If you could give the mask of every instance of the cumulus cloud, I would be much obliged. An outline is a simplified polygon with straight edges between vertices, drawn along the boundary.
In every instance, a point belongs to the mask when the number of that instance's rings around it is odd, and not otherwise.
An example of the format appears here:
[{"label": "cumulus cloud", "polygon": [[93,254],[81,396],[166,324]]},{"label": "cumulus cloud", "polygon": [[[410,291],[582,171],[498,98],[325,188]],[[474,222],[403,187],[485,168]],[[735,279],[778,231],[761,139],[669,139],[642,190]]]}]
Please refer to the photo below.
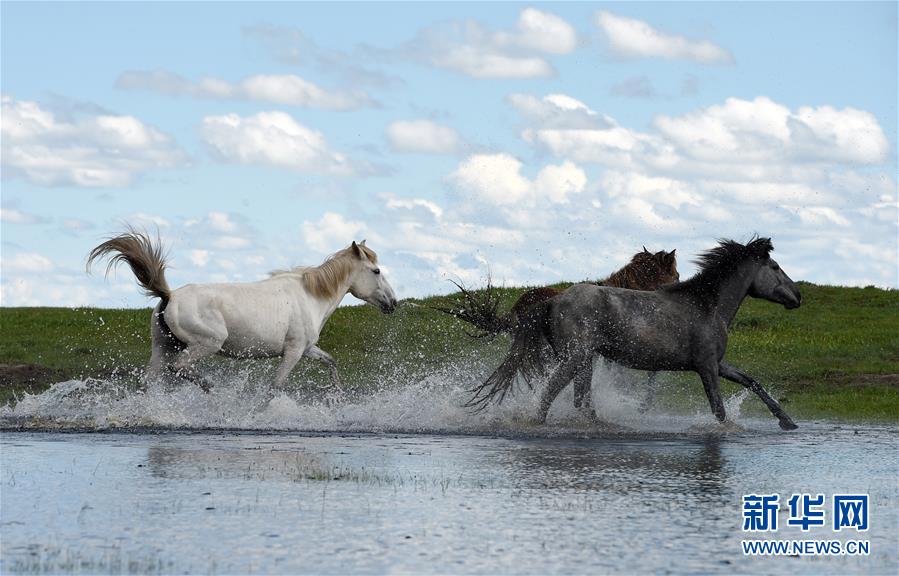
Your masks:
[{"label": "cumulus cloud", "polygon": [[350,220],[338,213],[332,212],[326,212],[318,221],[304,221],[302,225],[302,235],[307,246],[320,254],[330,254],[348,246],[353,241],[361,241],[368,233],[368,228],[365,222]]},{"label": "cumulus cloud", "polygon": [[153,170],[175,168],[186,165],[188,159],[172,138],[132,116],[103,114],[68,119],[58,116],[36,102],[20,100],[4,95],[2,99],[2,164],[8,176],[24,178],[33,183],[46,186],[120,187],[129,185],[135,177]]},{"label": "cumulus cloud", "polygon": [[381,196],[384,199],[386,208],[393,211],[398,210],[402,210],[413,211],[421,209],[430,214],[434,219],[438,220],[443,216],[444,210],[436,203],[427,199],[417,198],[399,198],[392,194],[385,194]]},{"label": "cumulus cloud", "polygon": [[[605,127],[549,127],[526,108],[510,103],[530,125],[520,132],[524,141],[562,160],[589,164],[602,171],[585,195],[607,234],[648,230],[655,236],[698,249],[708,247],[694,239],[747,235],[753,232],[773,234],[796,250],[812,250],[802,240],[809,235],[828,238],[831,246],[818,253],[806,253],[805,267],[796,272],[821,281],[832,278],[833,245],[874,251],[863,238],[895,237],[896,181],[882,170],[890,162],[890,145],[876,117],[863,110],[826,106],[790,108],[763,96],[750,100],[734,98],[681,115],[659,115],[648,130],[625,128],[609,117]],[[881,278],[879,284],[894,283],[883,271],[896,264],[895,246],[874,242],[887,265],[860,267],[853,283],[867,272]]]},{"label": "cumulus cloud", "polygon": [[357,90],[353,91],[329,90],[294,74],[268,75],[254,75],[235,83],[208,77],[194,82],[168,71],[159,70],[155,71],[131,71],[121,74],[115,83],[119,89],[151,91],[172,96],[187,96],[196,98],[221,100],[226,99],[251,101],[329,110],[346,111],[374,105],[373,101],[365,92]]},{"label": "cumulus cloud", "polygon": [[202,121],[201,136],[219,160],[230,163],[267,165],[307,172],[346,175],[354,173],[354,168],[344,154],[331,150],[322,133],[302,125],[289,115],[278,111],[271,111],[244,117],[234,114],[219,116],[207,116]]},{"label": "cumulus cloud", "polygon": [[549,165],[542,168],[533,181],[521,174],[523,163],[509,154],[480,154],[471,156],[461,163],[448,177],[449,182],[459,190],[470,194],[478,199],[497,206],[511,206],[519,204],[533,204],[544,198],[552,203],[563,204],[569,202],[571,195],[584,191],[587,182],[586,173],[572,162],[566,161],[559,165]]},{"label": "cumulus cloud", "polygon": [[50,259],[40,254],[28,252],[19,253],[9,256],[4,252],[2,260],[2,267],[5,272],[48,272],[54,269],[54,265]]},{"label": "cumulus cloud", "polygon": [[508,96],[507,101],[531,125],[546,129],[589,129],[606,128],[612,125],[610,120],[606,117],[597,113],[582,102],[570,96],[558,93],[547,95],[541,98],[531,95],[515,93]]},{"label": "cumulus cloud", "polygon": [[203,258],[202,253],[206,253],[206,261],[212,252],[244,251],[254,247],[256,241],[257,231],[243,215],[220,211],[210,211],[201,217],[185,220],[181,225],[181,231],[190,238],[190,245],[196,247],[193,251],[201,254],[198,258]]},{"label": "cumulus cloud", "polygon": [[434,154],[452,154],[458,152],[463,146],[461,138],[455,129],[429,120],[423,120],[399,121],[389,124],[386,130],[387,139],[393,151]]},{"label": "cumulus cloud", "polygon": [[592,163],[668,175],[721,181],[750,182],[806,181],[822,177],[825,166],[875,165],[886,161],[890,145],[876,118],[867,112],[851,108],[802,107],[794,111],[761,95],[753,100],[729,98],[723,104],[710,106],[679,116],[660,115],[653,122],[654,131],[644,132],[622,127],[609,117],[606,128],[549,128],[539,127],[523,129],[521,136],[524,140],[558,157],[570,158],[583,163]]},{"label": "cumulus cloud", "polygon": [[405,48],[405,54],[409,57],[439,68],[450,70],[475,78],[532,78],[553,76],[555,71],[551,64],[545,59],[545,55],[568,54],[576,49],[578,41],[576,32],[572,26],[558,16],[532,8],[527,8],[520,13],[514,30],[493,32],[477,22],[472,20],[440,28],[431,28],[423,31]]},{"label": "cumulus cloud", "polygon": [[619,16],[606,11],[599,11],[595,17],[595,23],[604,35],[611,52],[619,56],[632,58],[651,57],[670,59],[688,60],[706,64],[727,64],[733,62],[733,57],[729,51],[709,41],[693,41],[681,36],[665,33],[657,30],[647,23],[641,20]]},{"label": "cumulus cloud", "polygon": [[21,210],[15,204],[4,204],[0,209],[0,222],[15,224],[23,224],[27,225],[45,223],[49,221],[48,218]]}]

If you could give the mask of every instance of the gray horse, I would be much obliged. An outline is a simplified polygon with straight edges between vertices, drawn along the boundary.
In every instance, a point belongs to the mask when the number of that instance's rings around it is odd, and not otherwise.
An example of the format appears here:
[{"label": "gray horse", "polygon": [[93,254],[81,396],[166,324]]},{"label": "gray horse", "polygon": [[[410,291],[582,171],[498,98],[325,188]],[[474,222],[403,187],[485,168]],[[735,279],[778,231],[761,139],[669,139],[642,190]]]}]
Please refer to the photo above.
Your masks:
[{"label": "gray horse", "polygon": [[[575,285],[560,295],[534,306],[519,323],[509,355],[484,384],[476,388],[468,406],[483,407],[493,400],[500,401],[512,387],[519,371],[528,382],[545,371],[554,358],[560,359],[541,398],[537,420],[544,423],[552,402],[563,388],[574,378],[576,391],[589,390],[592,373],[592,358],[597,354],[630,368],[653,371],[694,371],[700,375],[713,413],[720,422],[725,421],[725,410],[719,390],[719,376],[738,383],[755,393],[778,419],[781,429],[790,430],[798,427],[774,399],[750,376],[723,361],[727,344],[727,329],[746,295],[782,304],[787,310],[799,307],[802,299],[798,288],[769,255],[773,248],[770,238],[754,238],[745,245],[727,239],[699,256],[700,271],[687,281],[665,286],[650,293],[584,284]],[[595,416],[588,396],[580,399],[587,412]]]}]

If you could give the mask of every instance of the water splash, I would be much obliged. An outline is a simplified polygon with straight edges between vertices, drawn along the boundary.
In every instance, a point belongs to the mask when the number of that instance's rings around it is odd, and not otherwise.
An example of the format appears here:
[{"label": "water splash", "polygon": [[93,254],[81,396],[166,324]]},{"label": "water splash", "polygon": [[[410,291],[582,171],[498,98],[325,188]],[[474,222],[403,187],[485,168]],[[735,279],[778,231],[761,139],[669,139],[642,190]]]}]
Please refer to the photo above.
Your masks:
[{"label": "water splash", "polygon": [[[24,396],[15,406],[0,407],[0,426],[6,427],[102,430],[124,428],[271,430],[313,432],[387,432],[485,434],[587,434],[612,430],[646,432],[722,432],[704,405],[704,398],[696,397],[702,403],[689,414],[672,414],[664,404],[644,413],[638,409],[643,398],[642,373],[624,371],[598,362],[594,372],[593,395],[598,417],[613,427],[596,425],[574,408],[571,385],[556,399],[546,426],[533,423],[539,399],[539,383],[532,392],[523,384],[501,404],[476,413],[462,406],[470,396],[469,390],[482,380],[489,368],[475,357],[459,364],[425,373],[410,372],[400,367],[376,381],[364,382],[353,391],[324,389],[313,383],[295,390],[272,390],[268,383],[270,375],[244,369],[237,371],[221,368],[210,373],[213,389],[208,395],[191,383],[173,385],[151,384],[140,390],[124,381],[88,379],[59,382],[41,394]],[[747,394],[743,391],[727,400],[727,409],[732,418],[740,419],[740,407]]]}]

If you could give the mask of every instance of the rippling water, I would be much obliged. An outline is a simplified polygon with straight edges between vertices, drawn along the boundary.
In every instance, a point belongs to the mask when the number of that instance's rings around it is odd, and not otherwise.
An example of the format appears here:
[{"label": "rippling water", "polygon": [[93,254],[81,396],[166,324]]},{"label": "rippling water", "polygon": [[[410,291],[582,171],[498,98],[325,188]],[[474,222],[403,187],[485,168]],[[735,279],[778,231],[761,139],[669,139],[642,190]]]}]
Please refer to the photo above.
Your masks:
[{"label": "rippling water", "polygon": [[[751,431],[721,435],[696,434],[616,435],[591,438],[494,437],[434,435],[251,433],[4,433],[2,437],[2,572],[130,572],[483,573],[716,572],[892,573],[897,563],[896,431],[888,428],[851,428],[816,423],[794,433]],[[752,491],[788,495],[794,491],[832,493],[860,491],[871,494],[871,557],[745,559],[740,552],[741,496]],[[779,531],[779,538],[811,537],[792,528]],[[828,527],[816,537],[834,538]]]},{"label": "rippling water", "polygon": [[[189,386],[136,393],[105,383],[71,381],[0,411],[0,423],[9,428],[0,437],[0,572],[277,573],[735,573],[895,573],[897,554],[897,427],[804,422],[796,433],[781,432],[773,418],[749,418],[739,415],[745,395],[732,397],[728,408],[740,426],[729,430],[719,429],[705,409],[675,417],[660,409],[642,416],[635,408],[637,401],[609,389],[596,390],[603,417],[625,427],[614,432],[590,426],[570,409],[570,397],[562,399],[546,427],[527,424],[534,398],[522,392],[509,404],[477,416],[459,408],[467,383],[444,376],[355,398],[277,396],[270,404],[247,384],[224,385],[208,396]],[[782,527],[787,515],[785,500],[794,492],[871,494],[870,557],[745,558],[741,552],[741,496],[748,493],[780,493]],[[858,538],[860,534],[783,527],[775,538]]]}]

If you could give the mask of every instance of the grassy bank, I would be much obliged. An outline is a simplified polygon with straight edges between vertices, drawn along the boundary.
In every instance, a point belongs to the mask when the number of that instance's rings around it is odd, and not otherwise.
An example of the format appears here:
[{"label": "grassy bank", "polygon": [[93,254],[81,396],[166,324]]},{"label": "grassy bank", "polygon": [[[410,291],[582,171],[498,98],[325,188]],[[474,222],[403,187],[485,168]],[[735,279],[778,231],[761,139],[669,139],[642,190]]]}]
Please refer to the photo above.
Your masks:
[{"label": "grassy bank", "polygon": [[[796,417],[887,420],[899,422],[899,292],[868,288],[845,288],[802,284],[803,307],[789,312],[774,304],[747,299],[732,327],[727,360],[753,375],[777,394]],[[111,375],[133,379],[149,358],[149,309],[114,310],[108,309],[0,308],[0,404],[25,390],[36,391],[67,377],[107,377]],[[487,342],[466,337],[463,323],[428,308],[428,304],[445,303],[448,296],[407,302],[394,316],[384,316],[368,305],[339,308],[323,331],[320,346],[336,357],[347,385],[361,389],[398,366],[413,367],[418,374],[440,369],[463,359],[479,358],[492,367],[507,349],[508,341],[502,338]],[[695,375],[667,375],[665,388],[670,396],[684,396],[677,391],[685,389],[701,401],[701,388]],[[291,381],[325,379],[317,364],[304,360]],[[506,309],[524,289],[508,288],[502,290]],[[273,369],[273,361],[263,361],[259,369]],[[752,402],[751,410],[765,410],[759,402]],[[724,385],[726,392],[736,391],[736,386]]]}]

